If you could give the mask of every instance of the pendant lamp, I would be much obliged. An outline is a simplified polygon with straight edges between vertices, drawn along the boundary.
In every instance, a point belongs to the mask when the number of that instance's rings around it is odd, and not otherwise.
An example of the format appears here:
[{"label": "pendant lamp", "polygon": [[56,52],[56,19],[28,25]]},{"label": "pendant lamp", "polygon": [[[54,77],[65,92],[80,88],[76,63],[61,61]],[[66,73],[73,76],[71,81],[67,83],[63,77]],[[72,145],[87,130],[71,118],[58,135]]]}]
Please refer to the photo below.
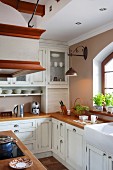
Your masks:
[{"label": "pendant lamp", "polygon": [[[68,71],[67,71],[65,75],[70,76],[77,76],[77,72],[72,68],[72,56],[80,56],[84,57],[85,61],[87,59],[88,51],[87,47],[80,46],[78,47],[73,51],[69,49],[69,53],[68,56],[71,56],[71,66]],[[78,51],[79,53],[78,48],[82,48],[82,50],[83,54],[79,54],[81,55],[78,54],[75,54],[75,52],[78,53]]]}]

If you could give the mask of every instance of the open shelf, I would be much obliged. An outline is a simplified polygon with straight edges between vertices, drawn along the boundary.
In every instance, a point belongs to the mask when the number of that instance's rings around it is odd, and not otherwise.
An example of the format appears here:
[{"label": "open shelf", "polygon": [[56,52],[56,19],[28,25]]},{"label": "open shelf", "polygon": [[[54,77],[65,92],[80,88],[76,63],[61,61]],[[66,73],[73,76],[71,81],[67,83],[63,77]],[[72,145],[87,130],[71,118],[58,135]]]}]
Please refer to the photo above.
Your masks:
[{"label": "open shelf", "polygon": [[43,93],[33,93],[29,94],[0,94],[0,97],[11,97],[24,96],[36,96],[43,95]]}]

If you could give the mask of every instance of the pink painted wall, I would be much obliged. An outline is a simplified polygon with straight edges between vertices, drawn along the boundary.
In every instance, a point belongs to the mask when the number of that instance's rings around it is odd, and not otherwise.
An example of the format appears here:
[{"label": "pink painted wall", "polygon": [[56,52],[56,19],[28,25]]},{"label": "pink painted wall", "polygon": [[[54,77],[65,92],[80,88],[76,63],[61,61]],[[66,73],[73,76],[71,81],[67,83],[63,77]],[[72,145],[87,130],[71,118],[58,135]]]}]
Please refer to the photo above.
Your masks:
[{"label": "pink painted wall", "polygon": [[78,76],[76,77],[70,77],[70,106],[72,107],[74,104],[75,99],[79,97],[80,98],[81,98],[83,104],[88,105],[89,105],[91,108],[93,104],[92,100],[93,94],[93,60],[99,52],[112,42],[113,42],[113,29],[108,31],[107,31],[91,38],[79,43],[72,46],[70,48],[73,50],[77,47],[81,45],[83,46],[87,46],[88,48],[88,56],[87,60],[84,60],[83,57],[75,56],[72,57],[72,67],[78,72]]}]

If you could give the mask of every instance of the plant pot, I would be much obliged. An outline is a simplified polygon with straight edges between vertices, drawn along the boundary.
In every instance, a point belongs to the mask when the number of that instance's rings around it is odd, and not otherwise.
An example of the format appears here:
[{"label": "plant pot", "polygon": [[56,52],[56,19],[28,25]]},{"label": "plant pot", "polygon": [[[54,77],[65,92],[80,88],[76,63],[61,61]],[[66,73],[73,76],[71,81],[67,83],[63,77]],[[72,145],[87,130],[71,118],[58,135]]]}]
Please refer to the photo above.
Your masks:
[{"label": "plant pot", "polygon": [[103,106],[94,106],[95,110],[98,111],[103,111]]},{"label": "plant pot", "polygon": [[112,115],[113,111],[113,106],[106,106],[106,111],[111,113]]}]

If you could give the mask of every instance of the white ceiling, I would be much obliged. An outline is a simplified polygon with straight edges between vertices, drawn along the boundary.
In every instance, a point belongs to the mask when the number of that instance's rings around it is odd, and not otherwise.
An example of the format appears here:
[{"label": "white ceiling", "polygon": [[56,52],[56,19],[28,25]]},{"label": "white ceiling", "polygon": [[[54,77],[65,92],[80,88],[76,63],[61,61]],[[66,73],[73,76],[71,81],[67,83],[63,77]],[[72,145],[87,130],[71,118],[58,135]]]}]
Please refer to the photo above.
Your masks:
[{"label": "white ceiling", "polygon": [[[71,46],[73,43],[78,41],[79,43],[79,38],[81,41],[83,36],[83,39],[88,38],[88,33],[89,34],[93,34],[89,36],[90,37],[93,35],[97,34],[113,28],[113,0],[70,0],[70,2],[61,9],[54,15],[48,20],[45,21],[40,24],[40,27],[46,29],[46,31],[42,36],[43,39],[56,40],[68,42],[69,42]],[[39,0],[40,4],[46,4],[47,2],[47,0]],[[107,8],[107,10],[103,11],[98,10],[101,8]],[[77,25],[74,23],[79,22],[83,23],[81,25]],[[36,2],[36,0],[25,0],[31,2]],[[56,4],[59,4],[59,6],[62,0],[61,1]]]}]

